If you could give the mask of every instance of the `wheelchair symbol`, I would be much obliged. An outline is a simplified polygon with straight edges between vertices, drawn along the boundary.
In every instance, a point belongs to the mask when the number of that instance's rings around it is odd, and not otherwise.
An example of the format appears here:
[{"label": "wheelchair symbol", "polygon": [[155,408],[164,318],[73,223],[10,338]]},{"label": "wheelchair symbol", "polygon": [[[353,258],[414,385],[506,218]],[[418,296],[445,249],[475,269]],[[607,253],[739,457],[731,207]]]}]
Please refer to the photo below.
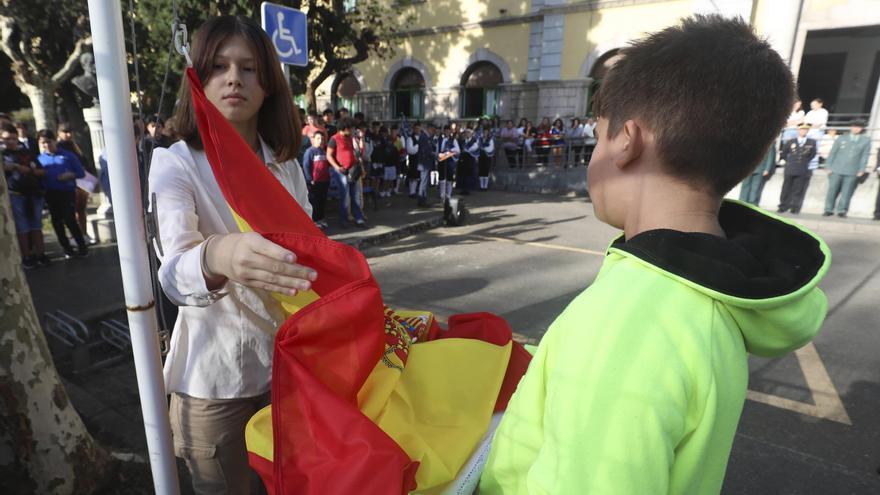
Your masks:
[{"label": "wheelchair symbol", "polygon": [[[298,55],[303,51],[297,46],[295,38],[292,35],[291,31],[284,26],[284,14],[281,12],[277,12],[277,28],[272,37],[273,43],[279,51],[279,55],[283,58],[293,55]],[[286,41],[289,45],[289,49],[285,51],[282,51],[279,45],[279,40]]]}]

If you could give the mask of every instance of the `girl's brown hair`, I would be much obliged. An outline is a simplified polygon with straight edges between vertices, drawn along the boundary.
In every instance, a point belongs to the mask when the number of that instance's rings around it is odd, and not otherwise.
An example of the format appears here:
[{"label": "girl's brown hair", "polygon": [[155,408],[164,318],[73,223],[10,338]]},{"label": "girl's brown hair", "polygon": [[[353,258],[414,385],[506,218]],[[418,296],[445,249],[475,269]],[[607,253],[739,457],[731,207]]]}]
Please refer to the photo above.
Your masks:
[{"label": "girl's brown hair", "polygon": [[[244,16],[220,16],[207,21],[196,32],[193,39],[191,55],[194,69],[203,83],[210,77],[216,52],[229,37],[239,36],[248,42],[254,53],[255,65],[261,87],[267,94],[258,113],[258,134],[272,147],[276,160],[280,162],[292,159],[298,154],[302,138],[301,133],[302,125],[299,114],[294,107],[291,92],[280,66],[280,62],[271,40],[256,22]],[[175,114],[177,134],[195,149],[203,149],[195,118],[188,80],[183,77],[178,95],[179,104]]]}]

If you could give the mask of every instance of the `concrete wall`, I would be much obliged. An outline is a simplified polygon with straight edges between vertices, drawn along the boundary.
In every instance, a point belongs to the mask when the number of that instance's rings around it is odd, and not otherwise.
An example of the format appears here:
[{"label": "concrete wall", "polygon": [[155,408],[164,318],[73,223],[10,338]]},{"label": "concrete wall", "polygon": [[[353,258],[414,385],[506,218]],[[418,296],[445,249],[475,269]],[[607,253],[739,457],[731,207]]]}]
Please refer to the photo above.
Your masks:
[{"label": "concrete wall", "polygon": [[[862,113],[872,69],[875,60],[880,50],[880,34],[879,36],[854,38],[847,36],[811,40],[805,45],[804,54],[848,53],[842,77],[840,90],[837,96],[837,102],[834,113]],[[869,103],[873,101],[873,94],[867,96]],[[880,10],[880,1],[876,6]]]}]

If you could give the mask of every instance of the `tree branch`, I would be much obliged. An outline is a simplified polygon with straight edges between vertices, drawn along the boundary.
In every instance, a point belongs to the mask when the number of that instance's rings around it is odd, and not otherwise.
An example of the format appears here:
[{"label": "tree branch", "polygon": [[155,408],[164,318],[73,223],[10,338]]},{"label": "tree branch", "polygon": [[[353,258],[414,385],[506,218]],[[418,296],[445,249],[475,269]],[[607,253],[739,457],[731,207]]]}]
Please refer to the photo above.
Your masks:
[{"label": "tree branch", "polygon": [[80,57],[84,51],[85,47],[91,45],[91,35],[87,35],[77,41],[73,51],[68,57],[61,69],[58,70],[51,78],[52,85],[56,87],[63,83],[71,77],[75,71]]},{"label": "tree branch", "polygon": [[14,71],[24,84],[33,84],[34,74],[28,71],[29,66],[22,57],[22,55],[15,47],[15,41],[12,39],[15,32],[15,23],[14,19],[4,16],[0,16],[0,49],[11,59]]},{"label": "tree branch", "polygon": [[18,41],[20,55],[29,68],[35,79],[39,79],[39,74],[42,72],[39,65],[32,56],[31,51],[28,45],[29,39],[23,38]]},{"label": "tree branch", "polygon": [[332,63],[328,60],[321,71],[308,83],[313,89],[317,89],[321,84],[325,80],[333,73],[334,73],[336,69]]}]

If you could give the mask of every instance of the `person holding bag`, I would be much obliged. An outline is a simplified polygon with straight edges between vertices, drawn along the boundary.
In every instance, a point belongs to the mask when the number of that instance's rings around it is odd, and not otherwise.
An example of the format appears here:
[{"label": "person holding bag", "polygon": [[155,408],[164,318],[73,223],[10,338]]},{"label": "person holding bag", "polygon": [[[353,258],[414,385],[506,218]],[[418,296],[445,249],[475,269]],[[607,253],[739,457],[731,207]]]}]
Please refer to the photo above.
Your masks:
[{"label": "person holding bag", "polygon": [[360,179],[361,175],[352,135],[354,127],[353,122],[350,118],[346,117],[337,121],[337,132],[329,140],[327,148],[327,158],[331,166],[331,180],[335,182],[340,193],[339,210],[340,220],[340,227],[347,227],[349,208],[355,220],[356,225],[362,228],[366,227],[357,190],[357,184]]}]

